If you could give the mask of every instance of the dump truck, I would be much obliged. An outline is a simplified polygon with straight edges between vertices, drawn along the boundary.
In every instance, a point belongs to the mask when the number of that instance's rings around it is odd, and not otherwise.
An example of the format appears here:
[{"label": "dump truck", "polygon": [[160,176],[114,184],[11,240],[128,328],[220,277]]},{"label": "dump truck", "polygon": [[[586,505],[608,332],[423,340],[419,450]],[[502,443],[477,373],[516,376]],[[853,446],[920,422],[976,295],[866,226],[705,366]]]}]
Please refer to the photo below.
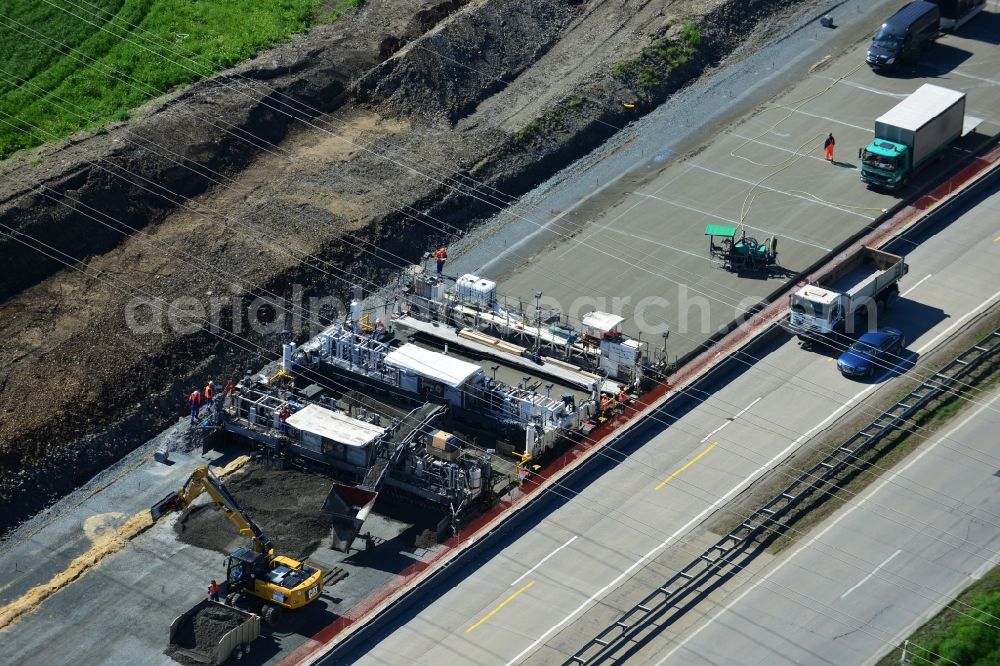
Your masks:
[{"label": "dump truck", "polygon": [[277,626],[285,610],[297,610],[317,600],[322,592],[323,572],[287,556],[277,554],[273,543],[237,503],[220,479],[206,466],[199,466],[180,490],[169,494],[150,508],[153,521],[170,512],[185,510],[203,493],[207,494],[221,509],[242,535],[250,539],[251,547],[240,547],[227,557],[226,576],[230,606],[242,600],[251,604],[269,626]]},{"label": "dump truck", "polygon": [[861,246],[817,282],[808,284],[796,290],[790,297],[788,328],[805,342],[835,342],[842,335],[855,336],[877,327],[879,317],[897,302],[899,295],[898,281],[909,271],[903,257],[873,248]]},{"label": "dump truck", "polygon": [[875,188],[894,190],[906,185],[914,172],[939,155],[962,135],[965,115],[965,94],[931,84],[925,84],[875,121],[875,138],[867,147],[859,150],[862,181]]},{"label": "dump truck", "polygon": [[172,657],[181,657],[191,661],[212,665],[222,664],[231,659],[235,661],[240,660],[250,652],[250,644],[261,635],[261,618],[255,614],[210,600],[204,600],[176,618],[171,624],[167,654]]}]

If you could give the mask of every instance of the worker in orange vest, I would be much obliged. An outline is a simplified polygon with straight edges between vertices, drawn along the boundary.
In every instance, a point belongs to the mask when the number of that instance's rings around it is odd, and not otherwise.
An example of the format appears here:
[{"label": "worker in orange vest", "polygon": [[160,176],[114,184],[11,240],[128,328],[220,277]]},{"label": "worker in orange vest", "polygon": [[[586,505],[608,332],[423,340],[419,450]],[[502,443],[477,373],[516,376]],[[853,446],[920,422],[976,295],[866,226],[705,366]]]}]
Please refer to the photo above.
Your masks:
[{"label": "worker in orange vest", "polygon": [[214,382],[212,378],[209,378],[203,393],[204,397],[205,405],[208,411],[211,412],[213,404],[214,395],[215,391],[214,386]]},{"label": "worker in orange vest", "polygon": [[448,257],[446,247],[441,247],[436,251],[434,255],[436,259],[436,271],[437,275],[441,275],[443,271],[443,268]]},{"label": "worker in orange vest", "polygon": [[834,160],[834,154],[835,140],[833,135],[831,131],[826,139],[824,143],[825,159],[831,162]]},{"label": "worker in orange vest", "polygon": [[628,396],[626,391],[624,387],[621,387],[618,396],[618,402],[620,407],[624,407],[628,400]]},{"label": "worker in orange vest", "polygon": [[287,435],[288,429],[287,420],[290,415],[290,411],[287,405],[284,405],[279,413],[279,428],[281,433]]},{"label": "worker in orange vest", "polygon": [[202,401],[202,396],[199,390],[195,389],[189,396],[188,398],[190,410],[190,417],[192,425],[196,422]]},{"label": "worker in orange vest", "polygon": [[212,579],[208,589],[210,600],[218,602],[219,600],[219,585],[216,580]]}]

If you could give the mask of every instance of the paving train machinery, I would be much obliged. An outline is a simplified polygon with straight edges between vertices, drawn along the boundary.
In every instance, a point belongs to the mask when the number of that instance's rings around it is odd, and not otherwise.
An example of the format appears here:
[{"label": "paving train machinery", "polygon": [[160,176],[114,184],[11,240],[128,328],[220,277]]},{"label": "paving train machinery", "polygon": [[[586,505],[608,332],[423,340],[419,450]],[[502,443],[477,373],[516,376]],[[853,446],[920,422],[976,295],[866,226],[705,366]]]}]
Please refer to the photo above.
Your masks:
[{"label": "paving train machinery", "polygon": [[655,376],[660,368],[648,362],[649,351],[646,343],[623,334],[620,329],[625,318],[596,310],[584,315],[575,327],[561,313],[544,310],[540,305],[541,293],[536,294],[534,307],[520,303],[513,307],[506,298],[502,304],[494,282],[469,273],[459,277],[451,289],[441,276],[426,274],[419,265],[410,270],[410,279],[400,295],[401,311],[395,323],[416,333],[445,342],[453,342],[465,348],[512,364],[531,368],[540,373],[591,390],[622,386],[639,388],[650,371]]},{"label": "paving train machinery", "polygon": [[249,538],[252,545],[237,549],[228,556],[226,566],[227,600],[232,606],[241,601],[248,602],[268,625],[277,625],[284,610],[296,610],[304,607],[318,599],[322,590],[323,572],[289,557],[276,554],[275,545],[240,507],[219,478],[205,465],[195,470],[180,490],[167,496],[151,508],[151,515],[155,521],[168,512],[185,510],[203,493],[207,494],[236,526],[240,534]]},{"label": "paving train machinery", "polygon": [[436,427],[447,412],[447,406],[431,402],[423,403],[410,410],[394,410],[389,415],[355,402],[364,400],[364,396],[335,397],[315,383],[298,390],[289,374],[281,371],[272,376],[249,376],[216,404],[204,427],[246,440],[274,464],[288,463],[315,468],[329,474],[334,485],[324,507],[333,520],[332,542],[335,548],[347,553],[383,488],[389,488],[407,497],[434,506],[455,519],[478,500],[491,501],[496,485],[506,480],[493,473],[492,456],[481,450],[468,450],[455,436]]},{"label": "paving train machinery", "polygon": [[[588,433],[660,372],[663,367],[646,362],[647,344],[619,332],[623,317],[594,311],[584,317],[579,331],[565,324],[559,315],[545,315],[537,307],[534,318],[498,304],[495,283],[468,274],[458,279],[454,288],[446,288],[444,278],[426,274],[417,266],[398,301],[398,309],[389,325],[362,317],[359,299],[352,302],[349,320],[330,326],[303,346],[284,345],[284,368],[291,373],[308,368],[393,401],[418,405],[427,402],[447,406],[447,422],[457,431],[476,437],[498,452],[538,459],[565,440]],[[395,337],[394,328],[407,329],[413,339],[407,343]]]}]

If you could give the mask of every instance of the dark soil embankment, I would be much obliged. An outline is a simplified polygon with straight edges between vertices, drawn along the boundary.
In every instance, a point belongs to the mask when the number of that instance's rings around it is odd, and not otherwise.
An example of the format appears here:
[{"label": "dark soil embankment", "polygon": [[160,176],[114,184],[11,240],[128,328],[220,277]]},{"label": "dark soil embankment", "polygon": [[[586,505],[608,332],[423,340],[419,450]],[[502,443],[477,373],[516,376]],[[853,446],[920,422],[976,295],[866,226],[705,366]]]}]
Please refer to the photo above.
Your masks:
[{"label": "dark soil embankment", "polygon": [[[347,292],[344,285],[330,285],[327,267],[297,261],[305,252],[320,256],[336,271],[359,265],[354,248],[330,238],[363,225],[354,212],[335,217],[325,207],[302,210],[302,199],[279,206],[264,188],[296,177],[281,156],[259,165],[261,150],[285,136],[294,118],[340,107],[349,81],[463,5],[466,0],[424,1],[378,1],[254,60],[217,79],[199,84],[170,100],[143,110],[145,119],[85,138],[78,138],[0,163],[0,300],[0,358],[0,499],[7,510],[0,520],[0,534],[69,491],[177,419],[185,395],[208,378],[260,365],[260,348],[273,349],[280,324],[268,333],[245,328],[227,343],[207,331],[177,336],[161,315],[158,329],[137,333],[125,319],[131,299],[155,297],[165,305],[178,296],[240,298],[243,308],[263,293],[272,301],[290,296],[292,282],[316,297]],[[323,158],[344,159],[351,154],[340,146],[306,146],[298,166]],[[214,333],[233,329],[231,310],[221,308]],[[215,182],[223,185],[223,199],[209,193],[188,201],[181,198],[204,191]],[[5,235],[12,229],[30,235],[25,245]],[[247,180],[244,166],[256,156],[257,168]],[[74,270],[61,262],[88,258]],[[137,236],[131,227],[148,229],[155,236]],[[382,236],[377,226],[369,240],[377,244]]]},{"label": "dark soil embankment", "polygon": [[165,651],[166,655],[178,662],[190,666],[199,666],[205,662],[191,657],[183,652],[187,650],[209,655],[225,634],[231,631],[245,621],[246,617],[236,610],[215,604],[206,603],[178,629],[173,641]]},{"label": "dark soil embankment", "polygon": [[[225,485],[242,508],[274,543],[277,553],[301,560],[307,558],[322,542],[330,537],[331,522],[321,509],[332,483],[329,477],[293,470],[275,470],[262,465],[252,464],[227,477]],[[236,527],[214,503],[197,505],[181,516],[175,526],[180,539],[187,544],[228,554],[238,547],[249,545],[248,539],[240,536]]]},{"label": "dark soil embankment", "polygon": [[30,252],[22,244],[0,236],[0,301],[65,268],[61,260],[79,260],[114,249],[131,230],[160,222],[186,198],[201,194],[222,176],[239,172],[268,144],[280,142],[294,124],[340,108],[353,80],[469,0],[427,0],[405,3],[373,2],[361,12],[347,12],[335,24],[322,26],[231,71],[135,112],[141,119],[128,125],[118,124],[97,135],[66,142],[9,160],[0,169],[0,228],[5,232],[16,230],[44,240],[52,257]]},{"label": "dark soil embankment", "polygon": [[[522,0],[421,3],[415,19],[411,1],[383,0],[238,69],[252,80],[253,102],[223,85],[234,75],[196,86],[139,123],[45,152],[39,165],[20,159],[0,165],[7,175],[0,188],[0,223],[43,238],[75,257],[87,255],[86,276],[44,261],[17,243],[0,247],[0,283],[13,295],[0,308],[0,500],[8,510],[0,520],[0,533],[93,475],[177,418],[192,387],[261,364],[263,353],[278,349],[283,322],[261,332],[242,327],[238,337],[229,333],[235,321],[224,307],[215,332],[138,331],[125,320],[134,297],[225,299],[287,298],[297,285],[311,296],[346,295],[352,281],[367,287],[386,285],[386,276],[433,245],[475,225],[609,136],[612,132],[759,34],[753,31],[767,19],[815,0],[678,0],[667,7],[644,0],[625,0],[621,6],[570,0]],[[615,74],[616,64],[660,39],[675,39],[685,18],[701,24],[703,43],[695,57],[642,96]],[[332,112],[290,132],[291,120],[266,108],[264,82]],[[84,216],[85,206],[111,211],[155,234],[115,233]],[[168,188],[204,193],[177,209],[179,195],[150,194],[135,185],[135,173]],[[26,189],[44,184],[79,200],[74,211]],[[89,163],[96,156],[135,172],[122,180]],[[163,147],[135,147],[124,139],[151,138],[185,157],[177,165]],[[248,145],[219,128],[227,122],[254,134]],[[205,166],[232,174],[232,180],[211,186]],[[433,22],[451,13],[440,27],[420,37]],[[261,136],[281,143],[261,150]],[[387,63],[381,62],[390,51],[409,43]]]}]

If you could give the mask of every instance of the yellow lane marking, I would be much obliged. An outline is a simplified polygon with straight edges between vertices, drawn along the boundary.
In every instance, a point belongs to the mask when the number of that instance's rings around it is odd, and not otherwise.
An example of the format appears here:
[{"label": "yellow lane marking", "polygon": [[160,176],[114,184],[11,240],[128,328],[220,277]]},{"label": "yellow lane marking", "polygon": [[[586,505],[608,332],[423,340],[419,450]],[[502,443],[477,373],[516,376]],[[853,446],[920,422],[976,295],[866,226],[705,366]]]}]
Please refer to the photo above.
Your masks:
[{"label": "yellow lane marking", "polygon": [[994,238],[993,242],[1000,242],[1000,235],[999,235],[995,238]]},{"label": "yellow lane marking", "polygon": [[659,490],[676,477],[703,457],[718,445],[718,442],[714,442],[700,452],[693,458],[681,467],[675,471],[662,482],[656,486],[655,490]]},{"label": "yellow lane marking", "polygon": [[484,623],[508,604],[525,591],[533,586],[536,581],[532,580],[512,594],[477,622],[466,629],[465,633],[469,633]]}]

